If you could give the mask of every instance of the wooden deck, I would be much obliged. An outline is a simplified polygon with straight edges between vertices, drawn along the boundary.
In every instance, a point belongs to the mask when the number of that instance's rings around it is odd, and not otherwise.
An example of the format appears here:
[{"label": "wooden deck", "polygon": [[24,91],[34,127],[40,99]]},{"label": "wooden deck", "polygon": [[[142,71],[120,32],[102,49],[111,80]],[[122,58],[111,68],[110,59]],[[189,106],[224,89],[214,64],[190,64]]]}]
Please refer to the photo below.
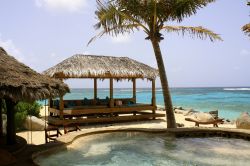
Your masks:
[{"label": "wooden deck", "polygon": [[49,117],[48,121],[50,124],[57,125],[61,125],[59,126],[66,124],[80,124],[97,123],[102,123],[117,122],[134,121],[144,120],[148,120],[153,119],[158,117],[162,117],[166,116],[163,114],[159,114],[155,113],[156,114],[150,113],[144,113],[146,114],[134,115],[124,115],[120,116],[104,117],[85,118],[69,119],[61,119],[53,117]]},{"label": "wooden deck", "polygon": [[50,113],[52,113],[54,116],[49,117],[48,123],[54,125],[76,124],[100,123],[119,122],[130,121],[147,120],[154,119],[158,117],[163,117],[166,115],[164,114],[155,113],[155,110],[158,108],[149,104],[133,104],[135,105],[125,106],[117,106],[113,107],[101,106],[77,106],[73,108],[67,108],[63,110],[63,118],[59,118],[60,112],[60,110],[52,108],[49,109]]},{"label": "wooden deck", "polygon": [[[133,104],[135,105],[127,106],[118,106],[114,107],[100,106],[79,106],[72,108],[67,108],[63,110],[63,114],[66,115],[72,115],[70,116],[79,115],[83,115],[104,113],[108,114],[113,113],[130,113],[135,111],[150,110],[155,110],[158,108],[155,106],[153,106],[149,104]],[[59,115],[60,114],[60,110],[52,108],[50,108],[49,111],[54,114],[57,115]]]}]

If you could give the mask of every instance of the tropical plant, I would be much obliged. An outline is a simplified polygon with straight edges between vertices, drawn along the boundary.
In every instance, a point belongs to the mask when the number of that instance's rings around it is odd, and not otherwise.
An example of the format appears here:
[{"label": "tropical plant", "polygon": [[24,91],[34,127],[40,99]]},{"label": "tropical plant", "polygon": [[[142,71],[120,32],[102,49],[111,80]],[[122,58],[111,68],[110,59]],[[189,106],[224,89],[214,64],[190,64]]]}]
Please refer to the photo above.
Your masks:
[{"label": "tropical plant", "polygon": [[164,39],[162,32],[180,32],[183,34],[188,33],[199,38],[204,39],[208,37],[211,41],[218,40],[222,40],[218,35],[211,31],[207,29],[200,26],[196,27],[186,26],[172,26],[167,23],[173,21],[182,22],[184,18],[188,17],[196,13],[198,9],[205,7],[208,4],[216,0],[97,0],[97,7],[96,14],[98,22],[95,26],[96,29],[102,29],[101,32],[91,39],[89,43],[97,38],[107,34],[114,36],[121,34],[134,32],[136,30],[142,30],[147,34],[146,40],[150,40],[152,44],[159,71],[160,78],[162,87],[165,106],[167,118],[167,128],[176,128],[176,124],[173,109],[165,68],[159,43]]},{"label": "tropical plant", "polygon": [[22,102],[18,102],[18,103],[15,108],[16,112],[15,113],[15,122],[16,130],[19,131],[25,128],[23,127],[26,119],[29,116],[27,115],[32,116],[40,117],[40,113],[41,105],[36,102],[30,103]]},{"label": "tropical plant", "polygon": [[[246,35],[247,34],[250,38],[250,23],[245,25],[242,27],[242,29]],[[247,5],[250,6],[250,2],[247,2]]]}]

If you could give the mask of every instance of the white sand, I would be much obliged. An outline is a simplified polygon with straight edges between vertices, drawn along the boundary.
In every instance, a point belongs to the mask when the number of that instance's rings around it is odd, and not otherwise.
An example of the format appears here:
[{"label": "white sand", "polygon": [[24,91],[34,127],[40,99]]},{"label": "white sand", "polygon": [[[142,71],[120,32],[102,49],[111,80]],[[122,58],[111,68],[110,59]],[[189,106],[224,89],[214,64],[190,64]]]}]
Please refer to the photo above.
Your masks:
[{"label": "white sand", "polygon": [[[118,127],[137,128],[156,128],[160,129],[162,128],[166,128],[167,124],[166,123],[166,118],[164,117],[162,118],[157,118],[161,120],[157,120],[145,121],[132,122],[114,123],[112,124],[96,125],[82,126],[81,129],[88,130],[86,129],[91,129],[95,128],[97,130],[101,128],[107,128],[116,126]],[[17,135],[22,137],[26,139],[29,144],[36,144],[34,145],[44,144],[45,142],[45,132],[43,131],[25,131],[17,133]],[[184,124],[185,127],[194,127],[194,123],[192,122],[185,121],[185,116],[184,116],[181,114],[175,114],[176,122]],[[219,127],[228,128],[236,128],[235,124],[219,124]],[[43,118],[45,115],[45,108],[42,108],[40,113]],[[213,127],[213,125],[200,125],[200,127]],[[161,113],[166,113],[163,111],[158,111]],[[63,133],[63,129],[61,129],[61,133]],[[47,111],[46,114],[48,115]]]}]

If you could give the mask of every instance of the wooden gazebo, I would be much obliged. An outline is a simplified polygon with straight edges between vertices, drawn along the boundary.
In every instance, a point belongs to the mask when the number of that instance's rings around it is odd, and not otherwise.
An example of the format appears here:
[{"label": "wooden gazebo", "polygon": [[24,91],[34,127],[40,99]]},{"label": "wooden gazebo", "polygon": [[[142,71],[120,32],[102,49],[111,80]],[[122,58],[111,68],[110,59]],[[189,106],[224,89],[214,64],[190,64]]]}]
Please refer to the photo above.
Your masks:
[{"label": "wooden gazebo", "polygon": [[[0,46],[0,96],[1,102],[0,106],[2,107],[2,100],[5,100],[6,105],[7,109],[7,144],[14,144],[16,135],[15,130],[15,126],[14,115],[15,111],[14,108],[18,101],[24,101],[31,102],[40,99],[44,99],[54,97],[61,96],[70,91],[69,90],[68,86],[60,81],[38,73],[33,70],[27,66],[19,62],[13,57],[7,54],[7,52]],[[0,108],[0,122],[2,125],[2,121],[1,117],[2,113],[2,108]],[[0,138],[2,134],[2,126],[0,126]]]},{"label": "wooden gazebo", "polygon": [[[98,56],[92,55],[82,55],[78,54],[73,56],[50,68],[43,73],[49,76],[60,79],[81,78],[94,79],[94,99],[65,100],[64,100],[62,95],[59,100],[51,100],[49,110],[51,114],[49,121],[50,124],[56,125],[87,123],[112,122],[128,121],[132,120],[153,119],[164,116],[164,114],[158,114],[154,111],[157,110],[155,96],[155,79],[158,75],[158,71],[156,69],[132,59],[125,57]],[[136,79],[149,79],[152,83],[152,102],[148,104],[137,103],[136,98]],[[113,98],[113,80],[121,80],[126,79],[133,81],[133,94],[132,98]],[[97,79],[109,79],[110,83],[110,95],[105,99],[99,99],[97,89]],[[152,110],[150,112],[145,110]]]}]

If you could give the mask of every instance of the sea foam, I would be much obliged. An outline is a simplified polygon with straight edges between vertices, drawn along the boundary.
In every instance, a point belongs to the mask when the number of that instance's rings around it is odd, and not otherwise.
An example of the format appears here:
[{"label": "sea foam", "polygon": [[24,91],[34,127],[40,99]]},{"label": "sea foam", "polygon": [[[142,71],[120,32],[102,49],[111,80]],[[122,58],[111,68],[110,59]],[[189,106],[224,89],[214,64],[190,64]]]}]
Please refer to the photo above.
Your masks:
[{"label": "sea foam", "polygon": [[229,91],[250,91],[250,88],[225,88],[222,90]]}]

